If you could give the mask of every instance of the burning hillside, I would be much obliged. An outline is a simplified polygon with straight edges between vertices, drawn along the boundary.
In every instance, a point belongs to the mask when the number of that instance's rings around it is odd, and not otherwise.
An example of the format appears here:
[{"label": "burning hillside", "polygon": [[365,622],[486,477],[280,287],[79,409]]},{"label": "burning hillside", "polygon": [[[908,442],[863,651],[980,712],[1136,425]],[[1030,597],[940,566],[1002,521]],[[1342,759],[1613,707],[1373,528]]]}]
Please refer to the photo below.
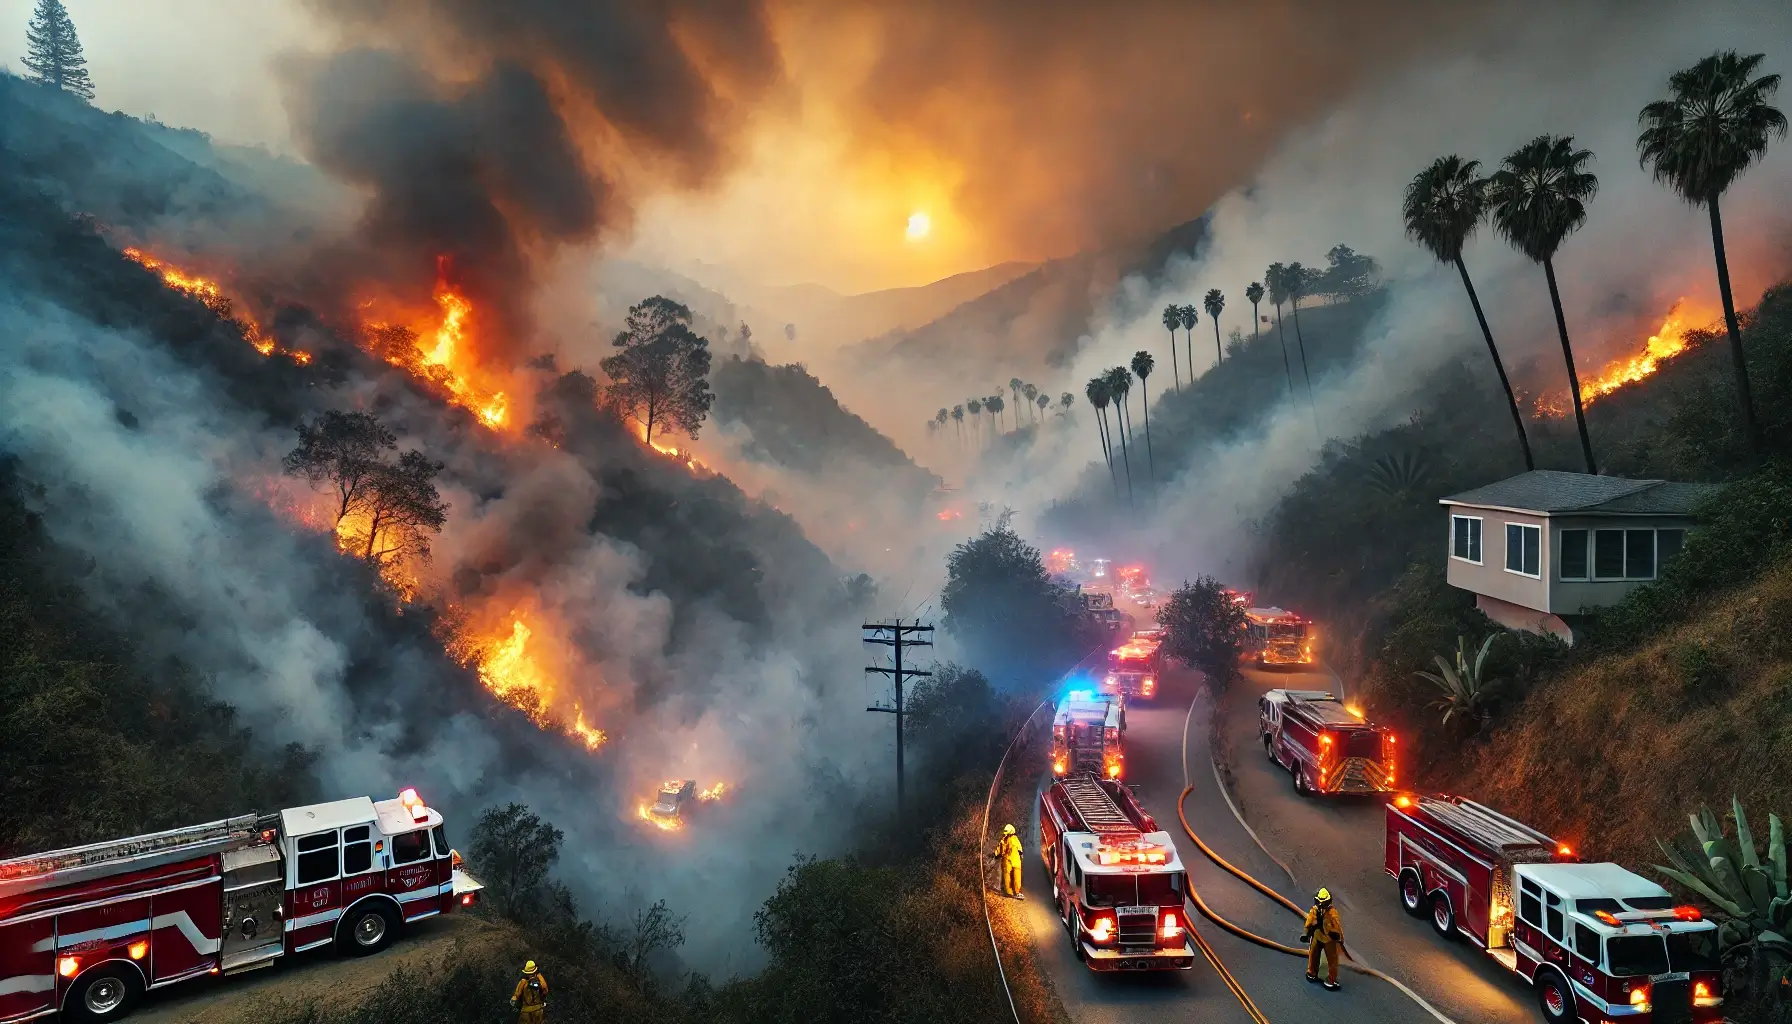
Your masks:
[{"label": "burning hillside", "polygon": [[160,276],[165,285],[198,301],[220,317],[236,324],[253,347],[264,356],[279,354],[301,365],[310,364],[311,354],[300,350],[283,349],[251,318],[234,315],[235,302],[226,295],[218,282],[175,266],[134,247],[126,247],[121,251],[124,256]]},{"label": "burning hillside", "polygon": [[[437,258],[437,275],[432,297],[436,309],[414,316],[363,320],[360,333],[363,346],[371,353],[433,387],[449,402],[471,411],[484,426],[502,431],[511,424],[510,398],[505,390],[473,383],[484,377],[470,335],[475,309],[469,297],[452,282],[450,258],[443,256]],[[363,304],[364,309],[380,304],[371,300]]]},{"label": "burning hillside", "polygon": [[[1695,310],[1684,297],[1674,303],[1655,332],[1647,338],[1640,352],[1610,361],[1598,373],[1581,379],[1580,390],[1583,405],[1590,405],[1600,399],[1657,373],[1664,364],[1682,355],[1693,347],[1699,333],[1706,330],[1720,315],[1703,309]],[[1554,418],[1568,415],[1572,410],[1565,396],[1542,395],[1535,402],[1537,414]]]}]

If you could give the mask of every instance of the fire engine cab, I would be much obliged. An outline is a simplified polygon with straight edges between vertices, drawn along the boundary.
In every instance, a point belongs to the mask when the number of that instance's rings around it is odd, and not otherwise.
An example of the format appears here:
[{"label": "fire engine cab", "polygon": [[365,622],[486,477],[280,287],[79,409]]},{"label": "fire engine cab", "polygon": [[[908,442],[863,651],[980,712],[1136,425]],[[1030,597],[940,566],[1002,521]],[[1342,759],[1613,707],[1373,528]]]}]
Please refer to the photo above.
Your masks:
[{"label": "fire engine cab", "polygon": [[235,973],[269,965],[280,957],[331,944],[347,955],[367,955],[387,946],[405,924],[473,904],[483,886],[461,870],[459,855],[447,847],[442,815],[408,788],[392,800],[361,797],[237,817],[185,828],[0,861],[0,1021],[10,1024],[64,1012],[81,1019],[110,1021],[125,1017],[143,992],[199,976]]},{"label": "fire engine cab", "polygon": [[1043,792],[1040,799],[1040,851],[1052,883],[1055,908],[1073,940],[1078,958],[1095,971],[1191,969],[1195,960],[1185,911],[1186,875],[1172,839],[1146,814],[1128,789],[1120,783],[1083,775],[1058,781]]},{"label": "fire engine cab", "polygon": [[1579,863],[1570,847],[1524,824],[1477,803],[1457,797],[1400,794],[1387,807],[1385,868],[1397,881],[1400,901],[1408,913],[1429,918],[1436,932],[1449,939],[1461,934],[1534,987],[1543,1016],[1553,1024],[1581,1021],[1656,1024],[1721,1021],[1721,967],[1716,958],[1716,927],[1691,906],[1676,906],[1666,889],[1613,863]]},{"label": "fire engine cab", "polygon": [[1134,632],[1125,644],[1110,650],[1107,660],[1107,670],[1102,680],[1101,689],[1105,692],[1136,698],[1151,698],[1155,696],[1162,665],[1161,647],[1165,635],[1161,629]]},{"label": "fire engine cab", "polygon": [[1396,739],[1392,731],[1363,720],[1329,692],[1271,689],[1259,699],[1259,735],[1270,759],[1291,772],[1294,790],[1301,795],[1382,793],[1392,791],[1396,782]]},{"label": "fire engine cab", "polygon": [[1262,608],[1251,607],[1245,610],[1247,641],[1246,650],[1254,655],[1258,667],[1299,667],[1313,664],[1313,625],[1311,621],[1296,613],[1276,607]]},{"label": "fire engine cab", "polygon": [[1120,779],[1124,773],[1123,733],[1125,728],[1124,707],[1120,700],[1098,695],[1089,689],[1069,692],[1059,703],[1054,713],[1051,758],[1054,777],[1062,778],[1070,775],[1089,774],[1111,779]]}]

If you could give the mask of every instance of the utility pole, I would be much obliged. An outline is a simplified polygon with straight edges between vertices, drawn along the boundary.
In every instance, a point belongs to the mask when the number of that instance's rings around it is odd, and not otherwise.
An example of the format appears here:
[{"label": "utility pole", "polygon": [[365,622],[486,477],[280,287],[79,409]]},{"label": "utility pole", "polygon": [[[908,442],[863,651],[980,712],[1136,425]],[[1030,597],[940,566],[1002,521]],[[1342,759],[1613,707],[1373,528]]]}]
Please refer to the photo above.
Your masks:
[{"label": "utility pole", "polygon": [[864,643],[891,647],[893,651],[893,667],[871,666],[865,669],[866,673],[890,676],[893,680],[894,706],[872,705],[868,711],[894,714],[896,722],[896,757],[898,818],[902,817],[904,798],[904,719],[908,713],[904,707],[904,682],[909,677],[931,677],[931,672],[903,667],[904,649],[933,646],[931,639],[934,627],[920,624],[919,620],[906,626],[900,617],[892,624],[866,624],[862,626]]}]

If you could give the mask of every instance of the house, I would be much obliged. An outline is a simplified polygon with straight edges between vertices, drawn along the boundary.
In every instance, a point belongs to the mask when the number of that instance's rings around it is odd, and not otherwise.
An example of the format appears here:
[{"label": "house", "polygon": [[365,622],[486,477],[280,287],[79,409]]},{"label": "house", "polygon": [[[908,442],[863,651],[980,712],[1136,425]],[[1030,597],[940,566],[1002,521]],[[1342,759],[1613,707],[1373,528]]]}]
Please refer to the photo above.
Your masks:
[{"label": "house", "polygon": [[1448,583],[1477,595],[1477,605],[1486,615],[1508,628],[1553,633],[1572,643],[1577,617],[1620,601],[1627,593],[1651,579],[1681,550],[1694,506],[1714,492],[1715,486],[1540,470],[1528,472],[1439,500],[1448,509]]}]

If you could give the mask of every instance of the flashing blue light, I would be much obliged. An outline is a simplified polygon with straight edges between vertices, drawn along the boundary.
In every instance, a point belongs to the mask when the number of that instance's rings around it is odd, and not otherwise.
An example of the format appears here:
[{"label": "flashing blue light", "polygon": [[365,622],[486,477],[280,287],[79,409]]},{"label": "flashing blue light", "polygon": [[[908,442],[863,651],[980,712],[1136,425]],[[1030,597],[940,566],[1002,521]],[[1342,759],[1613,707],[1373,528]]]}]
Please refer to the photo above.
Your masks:
[{"label": "flashing blue light", "polygon": [[1090,690],[1073,690],[1066,693],[1066,699],[1072,701],[1090,701],[1094,700],[1094,691]]}]

